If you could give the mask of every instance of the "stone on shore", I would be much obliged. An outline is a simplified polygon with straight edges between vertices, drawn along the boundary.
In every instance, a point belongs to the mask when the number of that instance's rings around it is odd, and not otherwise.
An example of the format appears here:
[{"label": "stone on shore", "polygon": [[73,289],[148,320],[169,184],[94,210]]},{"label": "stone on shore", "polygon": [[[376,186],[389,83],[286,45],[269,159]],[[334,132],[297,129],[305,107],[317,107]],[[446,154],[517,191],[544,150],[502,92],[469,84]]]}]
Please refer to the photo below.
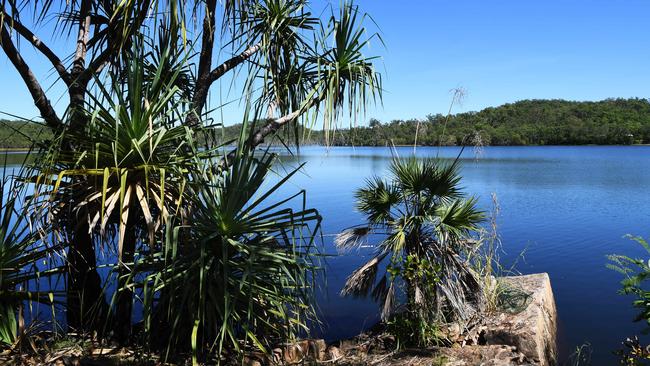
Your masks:
[{"label": "stone on shore", "polygon": [[520,312],[500,312],[487,319],[483,336],[486,345],[503,345],[515,347],[517,351],[523,354],[532,364],[544,366],[557,364],[557,347],[556,343],[557,331],[557,313],[549,276],[545,273],[500,278],[507,292],[508,288],[518,290],[524,299],[517,300],[525,306]]}]

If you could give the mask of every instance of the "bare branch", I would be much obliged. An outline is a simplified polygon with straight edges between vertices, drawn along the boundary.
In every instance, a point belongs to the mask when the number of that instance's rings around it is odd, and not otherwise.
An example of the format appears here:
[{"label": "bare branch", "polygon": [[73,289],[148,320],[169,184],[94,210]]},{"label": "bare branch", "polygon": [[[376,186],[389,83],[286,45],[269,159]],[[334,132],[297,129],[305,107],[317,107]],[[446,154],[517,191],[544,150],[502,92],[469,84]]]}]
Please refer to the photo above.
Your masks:
[{"label": "bare branch", "polygon": [[85,68],[85,62],[87,51],[87,47],[90,31],[91,22],[90,5],[91,7],[90,0],[82,0],[79,13],[80,17],[77,39],[77,44],[74,57],[72,69],[72,74],[74,78],[77,78]]},{"label": "bare branch", "polygon": [[253,55],[260,50],[261,46],[262,46],[260,42],[250,47],[240,54],[231,58],[210,72],[210,80],[213,81],[217,80],[227,72],[231,70],[240,64],[247,60]]},{"label": "bare branch", "polygon": [[202,39],[201,50],[199,58],[198,73],[198,77],[199,79],[203,78],[210,73],[212,61],[212,57],[214,46],[214,41],[216,18],[216,0],[207,0],[206,5],[205,14],[203,22]]},{"label": "bare branch", "polygon": [[198,74],[200,75],[196,82],[196,86],[192,102],[193,113],[188,114],[185,124],[189,126],[196,126],[199,122],[198,114],[200,114],[206,103],[208,91],[213,82],[217,80],[226,73],[247,60],[253,55],[261,49],[261,43],[254,44],[241,53],[229,59],[208,73]]},{"label": "bare branch", "polygon": [[71,80],[70,76],[62,62],[58,56],[41,40],[30,30],[16,19],[8,16],[4,9],[0,8],[0,12],[9,19],[5,23],[33,45],[37,49],[49,60],[63,81],[69,86]]},{"label": "bare branch", "polygon": [[36,106],[41,114],[41,116],[49,127],[56,129],[61,127],[62,123],[47,98],[39,82],[14,45],[8,30],[3,24],[0,30],[0,45],[9,59],[17,70],[28,88]]},{"label": "bare branch", "polygon": [[[313,98],[303,105],[303,107],[279,118],[268,120],[265,125],[255,131],[251,136],[246,143],[247,147],[251,149],[251,150],[263,143],[266,137],[275,133],[284,126],[295,120],[308,110],[322,101],[324,97]],[[219,162],[219,167],[223,169],[227,168],[233,161],[237,153],[237,149],[233,149]]]},{"label": "bare branch", "polygon": [[[94,46],[102,35],[107,33],[109,42],[106,48],[89,62],[88,66],[78,78],[86,82],[90,80],[94,74],[98,73],[111,61],[111,57],[126,44],[130,44],[133,32],[128,32],[125,38],[117,35],[121,34],[116,29],[120,24],[117,17],[108,22],[107,28],[103,29],[87,42],[88,47]],[[141,7],[137,10],[137,16],[131,26],[132,31],[140,28],[144,22],[151,4],[151,0],[142,1]]]}]

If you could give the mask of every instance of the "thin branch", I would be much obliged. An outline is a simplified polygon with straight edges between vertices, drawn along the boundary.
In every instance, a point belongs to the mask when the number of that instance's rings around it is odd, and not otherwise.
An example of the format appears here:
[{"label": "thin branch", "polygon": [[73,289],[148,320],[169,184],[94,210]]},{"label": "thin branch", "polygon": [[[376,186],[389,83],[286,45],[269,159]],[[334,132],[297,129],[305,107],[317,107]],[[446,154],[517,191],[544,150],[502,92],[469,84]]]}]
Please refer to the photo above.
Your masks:
[{"label": "thin branch", "polygon": [[90,31],[91,20],[90,7],[91,5],[90,0],[82,0],[79,12],[79,26],[77,38],[77,44],[74,57],[72,69],[72,74],[74,78],[77,78],[85,68],[85,62],[87,51],[87,47]]},{"label": "thin branch", "polygon": [[70,75],[63,64],[59,57],[41,40],[30,30],[25,26],[14,18],[10,17],[1,7],[0,12],[1,13],[10,20],[5,22],[9,27],[13,29],[24,38],[27,40],[49,60],[63,81],[69,86],[71,81]]},{"label": "thin branch", "polygon": [[[94,46],[97,41],[96,35],[108,33],[109,43],[106,48],[89,63],[88,66],[79,77],[82,80],[86,82],[90,80],[94,74],[98,73],[110,62],[111,58],[119,49],[125,45],[125,42],[131,42],[131,37],[133,32],[128,32],[125,38],[119,37],[117,36],[118,32],[114,28],[120,24],[115,17],[108,25],[106,28],[97,33],[94,37],[87,42],[87,46]],[[134,22],[131,26],[131,29],[137,30],[141,27],[145,20],[149,9],[151,5],[151,0],[147,0],[142,3],[140,8],[137,12],[138,16],[136,17]]]},{"label": "thin branch", "polygon": [[8,29],[2,24],[0,31],[0,45],[9,59],[17,70],[28,88],[36,106],[41,114],[41,116],[49,127],[54,129],[58,129],[62,126],[62,122],[57,115],[36,77],[19,53],[12,41]]},{"label": "thin branch", "polygon": [[186,126],[195,127],[200,123],[200,115],[206,104],[209,90],[214,81],[218,79],[226,73],[249,58],[261,48],[261,44],[256,44],[250,47],[240,54],[231,58],[212,70],[212,56],[214,47],[216,20],[216,0],[208,0],[206,3],[206,10],[203,22],[202,41],[196,82],[192,99],[192,112],[187,115],[185,122]]},{"label": "thin branch", "polygon": [[[303,107],[279,118],[268,120],[266,124],[253,133],[246,143],[247,147],[251,150],[263,143],[266,137],[275,133],[285,125],[295,120],[305,112],[319,103],[323,100],[324,96],[313,98],[303,105]],[[220,168],[225,169],[231,165],[237,153],[237,148],[230,151],[219,163]]]},{"label": "thin branch", "polygon": [[222,76],[250,58],[254,54],[259,51],[261,47],[261,43],[254,44],[241,53],[227,60],[208,73],[199,74],[199,78],[197,79],[196,86],[192,102],[193,113],[188,114],[185,124],[189,126],[195,126],[200,122],[198,117],[205,106],[209,89],[214,81],[218,80]]},{"label": "thin branch", "polygon": [[231,58],[220,65],[210,72],[210,80],[214,81],[218,79],[226,73],[250,58],[254,54],[259,51],[262,45],[261,43],[257,43],[244,51],[240,54]]},{"label": "thin branch", "polygon": [[212,61],[212,55],[214,47],[214,41],[216,18],[216,0],[207,0],[206,5],[205,14],[203,22],[202,39],[201,50],[199,58],[198,73],[198,78],[201,79],[210,73]]}]

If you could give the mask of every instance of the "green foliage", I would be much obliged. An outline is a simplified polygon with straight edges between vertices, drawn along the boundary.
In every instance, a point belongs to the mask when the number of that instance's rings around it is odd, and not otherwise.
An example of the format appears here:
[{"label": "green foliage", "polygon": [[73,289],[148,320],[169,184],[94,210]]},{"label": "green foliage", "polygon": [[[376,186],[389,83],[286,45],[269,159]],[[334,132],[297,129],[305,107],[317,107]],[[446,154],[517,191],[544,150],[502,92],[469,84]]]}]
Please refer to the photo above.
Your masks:
[{"label": "green foliage", "polygon": [[[200,175],[193,175],[188,194],[193,211],[188,219],[192,224],[188,227],[175,227],[167,234],[165,243],[159,252],[143,255],[142,261],[136,263],[136,271],[147,276],[135,285],[144,289],[143,296],[146,305],[154,302],[158,305],[151,311],[145,310],[145,331],[153,343],[168,340],[164,346],[171,352],[191,348],[196,355],[213,349],[219,355],[225,350],[237,352],[250,348],[269,353],[272,345],[306,333],[309,321],[315,321],[315,315],[312,302],[313,282],[318,272],[317,253],[314,242],[320,226],[318,211],[304,207],[304,192],[282,199],[271,198],[295,171],[290,173],[270,188],[262,188],[275,156],[270,155],[254,158],[248,153],[237,157],[228,171],[215,175],[206,170]],[[297,198],[303,202],[303,206],[294,211],[288,204]]]},{"label": "green foliage", "polygon": [[[90,122],[83,131],[68,131],[58,139],[75,145],[76,149],[70,153],[55,145],[45,157],[46,164],[41,172],[44,191],[51,195],[53,200],[69,202],[68,208],[77,216],[87,218],[90,230],[97,231],[104,241],[113,236],[112,228],[117,227],[119,238],[117,251],[118,258],[122,260],[122,248],[130,215],[142,218],[141,230],[149,235],[149,241],[153,242],[155,229],[160,226],[163,212],[178,209],[185,181],[181,175],[183,167],[192,154],[192,133],[188,128],[177,123],[184,115],[180,90],[176,85],[178,73],[166,73],[165,59],[161,60],[159,69],[146,71],[147,64],[143,54],[128,61],[129,72],[124,80],[119,80],[116,75],[111,75],[106,86],[99,82],[99,92],[86,107]],[[60,212],[67,216],[70,212]]]},{"label": "green foliage", "polygon": [[[55,145],[39,163],[38,194],[44,198],[56,229],[85,219],[97,242],[116,254],[107,265],[116,274],[106,279],[105,287],[116,287],[112,302],[114,326],[131,328],[130,316],[134,302],[142,303],[143,328],[141,334],[153,348],[165,350],[168,358],[191,353],[195,360],[239,354],[252,348],[266,352],[274,345],[307,333],[310,322],[316,321],[311,295],[318,269],[315,240],[320,227],[318,211],[306,207],[304,190],[285,199],[273,199],[277,191],[298,169],[289,173],[269,188],[262,189],[276,157],[269,154],[260,155],[245,147],[240,148],[226,167],[219,165],[218,158],[224,153],[216,148],[200,149],[193,137],[196,131],[177,123],[183,120],[186,101],[176,85],[176,75],[144,67],[149,59],[142,57],[129,61],[130,71],[125,79],[112,81],[88,105],[89,124],[84,131],[65,133],[58,141],[73,142],[77,149],[69,153]],[[293,209],[295,201],[303,203],[299,209]],[[66,202],[65,211],[58,208],[62,202]],[[70,221],[70,212],[78,219]],[[119,311],[125,306],[127,313]]]},{"label": "green foliage", "polygon": [[48,140],[51,140],[53,135],[52,130],[40,123],[35,122],[21,121],[0,120],[0,149],[28,149],[35,143],[42,143]]},{"label": "green foliage", "polygon": [[[67,301],[66,315],[69,326],[83,336],[96,335],[100,341],[115,340],[123,344],[142,338],[157,351],[164,350],[166,359],[192,354],[193,362],[216,360],[217,364],[252,350],[268,353],[271,347],[307,333],[310,325],[317,321],[313,307],[313,289],[320,268],[315,243],[321,224],[317,210],[306,208],[305,191],[281,200],[274,199],[280,188],[296,171],[280,177],[278,184],[266,181],[275,157],[259,153],[255,147],[282,127],[325,121],[326,130],[346,111],[352,117],[362,113],[368,103],[381,98],[381,79],[374,69],[373,58],[362,53],[369,46],[367,33],[362,23],[365,17],[352,3],[344,2],[330,17],[312,17],[307,0],[184,2],[47,2],[40,7],[9,7],[13,24],[3,23],[16,29],[18,19],[29,19],[37,26],[50,15],[57,14],[57,29],[63,31],[64,39],[87,42],[88,53],[77,53],[56,70],[70,92],[70,105],[62,119],[42,105],[41,113],[56,132],[44,137],[44,154],[34,163],[36,171],[23,179],[35,185],[35,210],[67,261],[46,266],[53,271],[66,270]],[[229,141],[217,139],[213,128],[203,127],[210,85],[228,72],[247,73],[241,92],[242,105],[246,106],[242,120],[259,122],[260,125],[245,125]],[[234,55],[219,66],[211,62],[215,49],[231,49]],[[201,45],[187,40],[187,29],[203,27]],[[132,324],[132,314],[142,308],[142,324]],[[222,32],[215,31],[217,14],[223,15]],[[79,40],[64,35],[78,27]],[[91,19],[95,35],[84,34]],[[113,296],[110,309],[105,302],[106,293]],[[223,146],[236,140],[238,149]],[[29,41],[37,39],[17,32]],[[33,138],[39,131],[24,134]],[[215,46],[217,36],[223,44]]]},{"label": "green foliage", "polygon": [[[411,326],[422,325],[443,320],[466,319],[482,306],[480,283],[465,257],[475,247],[475,242],[469,239],[470,234],[478,229],[478,224],[483,218],[483,213],[477,209],[475,198],[465,198],[460,186],[457,161],[451,164],[431,159],[418,160],[414,158],[404,159],[395,158],[390,168],[390,178],[386,180],[376,177],[368,180],[365,186],[357,191],[357,207],[367,218],[368,226],[349,229],[338,235],[335,241],[338,247],[344,249],[358,247],[369,234],[381,235],[384,239],[376,245],[372,259],[351,274],[341,292],[343,295],[366,296],[371,293],[374,298],[382,304],[382,320],[388,320],[395,315],[399,306],[399,288],[405,292],[407,317]],[[418,343],[428,343],[431,339],[429,330],[425,327],[419,330],[411,329]],[[379,265],[386,257],[390,257],[390,263],[385,274],[376,282]]]},{"label": "green foliage", "polygon": [[[650,260],[639,258],[633,258],[623,255],[608,255],[610,262],[607,266],[612,269],[626,276],[621,282],[621,287],[620,293],[626,295],[634,295],[636,299],[633,302],[633,306],[639,310],[636,321],[645,321],[650,328],[650,291],[647,287],[648,285],[647,281],[650,276]],[[650,254],[650,244],[641,237],[626,236],[639,244]]]},{"label": "green foliage", "polygon": [[[623,295],[633,295],[635,298],[631,304],[639,311],[634,321],[644,321],[647,326],[644,331],[647,332],[650,330],[650,290],[648,287],[648,280],[650,277],[650,259],[638,258],[634,258],[623,255],[608,255],[610,262],[607,267],[620,273],[624,276],[619,293]],[[633,366],[650,364],[650,347],[641,345],[639,338],[635,336],[622,342],[623,348],[615,352],[618,356],[621,365],[626,365]],[[627,235],[626,237],[634,241],[644,248],[647,253],[650,254],[650,245],[643,237]]]},{"label": "green foliage", "polygon": [[[26,184],[18,180],[13,176],[6,176],[6,168],[0,182],[0,344],[12,344],[17,341],[18,329],[18,317],[23,317],[22,309],[24,304],[36,302],[45,304],[54,305],[56,293],[52,290],[42,291],[33,288],[35,281],[44,280],[61,272],[56,267],[48,269],[47,264],[53,254],[53,249],[44,245],[40,238],[49,235],[47,231],[36,231],[29,220],[28,205],[26,201]],[[18,174],[24,174],[21,169]]]},{"label": "green foliage", "polygon": [[[448,118],[440,114],[427,116],[422,122],[418,144],[431,146],[476,144],[485,145],[548,145],[621,144],[644,143],[650,142],[650,102],[645,99],[610,99],[597,102],[577,102],[558,100],[525,100],[496,107],[490,107],[477,112],[459,113]],[[417,120],[399,120],[382,124],[380,128],[372,129],[363,127],[341,134],[341,141],[348,141],[347,144],[384,146],[392,140],[395,145],[412,145]]]},{"label": "green foliage", "polygon": [[438,345],[443,341],[444,337],[437,322],[424,317],[418,316],[405,312],[401,313],[395,315],[385,322],[387,332],[395,337],[397,341],[397,348],[410,347],[429,347]]},{"label": "green foliage", "polygon": [[[428,146],[471,145],[530,145],[643,144],[650,143],[650,102],[645,99],[609,99],[597,102],[577,102],[558,100],[527,100],[501,106],[487,108],[478,112],[469,112],[452,115],[448,118],[442,114],[430,115],[423,119],[395,120],[383,123],[374,118],[370,120],[368,127],[341,128],[326,138],[326,132],[312,129],[308,126],[297,126],[304,138],[301,143],[308,144],[343,146],[368,146],[413,145],[418,122],[420,126],[418,133],[418,145]],[[223,141],[235,139],[241,129],[241,123],[222,127]]]},{"label": "green foliage", "polygon": [[392,278],[401,278],[408,284],[417,284],[417,291],[413,297],[406,298],[409,303],[404,311],[396,314],[386,321],[386,330],[395,336],[399,347],[405,346],[426,347],[437,345],[442,339],[438,324],[439,317],[432,307],[426,306],[426,300],[435,298],[437,285],[440,279],[438,274],[442,271],[437,264],[431,262],[425,258],[420,258],[415,255],[411,254],[406,256],[405,260],[402,264],[389,265],[387,271]]}]

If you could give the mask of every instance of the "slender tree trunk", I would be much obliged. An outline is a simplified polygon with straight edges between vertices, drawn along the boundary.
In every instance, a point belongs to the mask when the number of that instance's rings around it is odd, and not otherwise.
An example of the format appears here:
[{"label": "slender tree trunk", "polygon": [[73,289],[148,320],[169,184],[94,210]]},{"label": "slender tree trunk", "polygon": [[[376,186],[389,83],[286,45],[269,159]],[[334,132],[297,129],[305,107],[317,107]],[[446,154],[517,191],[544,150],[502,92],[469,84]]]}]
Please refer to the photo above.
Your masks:
[{"label": "slender tree trunk", "polygon": [[73,235],[73,239],[68,252],[68,272],[67,317],[68,327],[75,331],[87,331],[100,330],[104,323],[107,306],[102,291],[101,280],[96,270],[96,258],[92,238],[88,231],[88,222],[82,218]]},{"label": "slender tree trunk", "polygon": [[115,327],[115,333],[119,341],[123,343],[127,342],[131,332],[132,309],[133,299],[133,292],[125,288],[130,281],[128,276],[130,275],[130,267],[134,260],[135,249],[137,241],[134,222],[137,216],[135,207],[131,207],[127,220],[126,228],[122,250],[122,259],[118,266],[118,283],[115,310],[115,317],[114,321]]}]

